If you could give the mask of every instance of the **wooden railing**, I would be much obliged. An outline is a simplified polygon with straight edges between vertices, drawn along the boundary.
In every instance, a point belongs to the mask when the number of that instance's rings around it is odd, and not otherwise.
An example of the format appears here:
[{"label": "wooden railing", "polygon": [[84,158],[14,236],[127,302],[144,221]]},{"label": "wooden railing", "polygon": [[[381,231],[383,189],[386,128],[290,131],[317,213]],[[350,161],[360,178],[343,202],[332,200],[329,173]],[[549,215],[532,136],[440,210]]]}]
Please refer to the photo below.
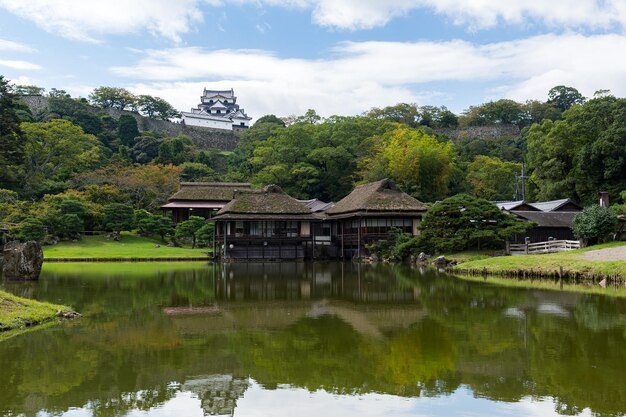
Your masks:
[{"label": "wooden railing", "polygon": [[549,241],[525,244],[507,244],[507,253],[511,255],[542,254],[559,252],[579,249],[581,246],[580,241],[566,240],[553,240]]}]

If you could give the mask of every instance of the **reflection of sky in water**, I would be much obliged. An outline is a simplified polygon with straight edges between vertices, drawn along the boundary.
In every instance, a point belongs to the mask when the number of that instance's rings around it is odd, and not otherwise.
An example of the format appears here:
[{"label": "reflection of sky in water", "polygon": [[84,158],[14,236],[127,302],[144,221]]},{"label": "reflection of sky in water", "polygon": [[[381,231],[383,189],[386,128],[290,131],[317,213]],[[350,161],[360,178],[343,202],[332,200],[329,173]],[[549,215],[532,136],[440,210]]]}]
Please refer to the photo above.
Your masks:
[{"label": "reflection of sky in water", "polygon": [[[322,416],[361,417],[377,416],[410,417],[443,416],[449,417],[510,416],[541,417],[560,416],[555,410],[555,404],[551,399],[537,400],[527,397],[516,403],[498,402],[480,398],[475,398],[470,390],[461,388],[451,395],[439,397],[405,398],[391,395],[371,394],[350,396],[333,394],[323,391],[310,392],[303,389],[297,389],[281,386],[275,390],[268,390],[251,380],[250,386],[238,401],[234,413],[234,417],[318,417]],[[161,406],[145,411],[133,410],[126,416],[139,416],[162,417],[168,416],[189,417],[201,417],[205,415],[202,408],[200,399],[192,392],[182,391]],[[91,411],[87,408],[69,410],[63,417],[76,417],[91,416]],[[587,408],[577,416],[592,416]],[[49,415],[44,413],[38,413],[41,417]]]}]

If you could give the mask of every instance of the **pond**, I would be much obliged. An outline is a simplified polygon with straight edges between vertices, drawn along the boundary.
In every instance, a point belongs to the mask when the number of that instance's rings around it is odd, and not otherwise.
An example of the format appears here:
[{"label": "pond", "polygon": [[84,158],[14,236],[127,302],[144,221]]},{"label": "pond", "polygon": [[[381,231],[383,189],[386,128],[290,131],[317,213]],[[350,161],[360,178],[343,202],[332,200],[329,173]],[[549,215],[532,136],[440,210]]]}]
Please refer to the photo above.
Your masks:
[{"label": "pond", "polygon": [[39,283],[2,283],[4,290],[22,296],[73,306],[84,318],[26,332],[0,343],[0,415],[51,416],[321,416],[480,416],[623,415],[626,411],[626,299],[586,294],[501,287],[485,282],[470,282],[433,271],[401,266],[370,266],[336,263],[297,263],[209,265],[203,263],[46,264]]}]

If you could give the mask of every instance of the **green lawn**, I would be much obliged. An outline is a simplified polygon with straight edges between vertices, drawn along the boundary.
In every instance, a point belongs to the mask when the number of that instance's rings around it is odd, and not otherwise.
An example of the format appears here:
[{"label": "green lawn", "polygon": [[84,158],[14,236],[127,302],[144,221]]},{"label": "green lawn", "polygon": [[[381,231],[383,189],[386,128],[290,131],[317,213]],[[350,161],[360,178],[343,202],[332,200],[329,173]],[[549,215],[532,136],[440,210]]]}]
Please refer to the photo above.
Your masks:
[{"label": "green lawn", "polygon": [[596,275],[619,275],[626,278],[626,261],[612,261],[586,260],[582,256],[585,252],[595,250],[606,248],[626,245],[626,242],[613,242],[608,244],[598,245],[578,250],[551,254],[494,257],[463,262],[454,267],[458,270],[484,270],[494,273],[511,271],[528,270],[547,272],[553,272],[558,271],[561,266],[566,271],[589,273]]},{"label": "green lawn", "polygon": [[[122,235],[121,241],[115,241],[103,235],[93,236],[85,236],[81,241],[75,242],[67,242],[63,241],[56,245],[50,246],[44,246],[44,258],[101,258],[187,258],[208,257],[207,253],[210,249],[204,248],[197,249],[168,247],[166,243],[158,239],[148,238],[126,233]],[[155,246],[160,244],[160,248]]]},{"label": "green lawn", "polygon": [[47,303],[22,298],[0,291],[0,333],[9,330],[18,329],[52,320],[56,318],[59,311],[64,312],[71,312],[69,307]]}]

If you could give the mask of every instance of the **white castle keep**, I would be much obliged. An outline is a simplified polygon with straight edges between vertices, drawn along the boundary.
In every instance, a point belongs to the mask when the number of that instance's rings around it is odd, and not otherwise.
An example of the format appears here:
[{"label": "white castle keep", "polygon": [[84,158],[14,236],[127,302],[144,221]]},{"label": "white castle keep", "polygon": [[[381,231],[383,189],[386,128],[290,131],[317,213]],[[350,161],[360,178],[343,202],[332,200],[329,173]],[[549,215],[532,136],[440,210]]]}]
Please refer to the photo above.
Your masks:
[{"label": "white castle keep", "polygon": [[187,125],[226,130],[236,130],[248,128],[251,119],[236,102],[237,98],[234,94],[233,89],[227,90],[210,90],[204,89],[200,104],[189,112],[182,112],[182,120]]}]

